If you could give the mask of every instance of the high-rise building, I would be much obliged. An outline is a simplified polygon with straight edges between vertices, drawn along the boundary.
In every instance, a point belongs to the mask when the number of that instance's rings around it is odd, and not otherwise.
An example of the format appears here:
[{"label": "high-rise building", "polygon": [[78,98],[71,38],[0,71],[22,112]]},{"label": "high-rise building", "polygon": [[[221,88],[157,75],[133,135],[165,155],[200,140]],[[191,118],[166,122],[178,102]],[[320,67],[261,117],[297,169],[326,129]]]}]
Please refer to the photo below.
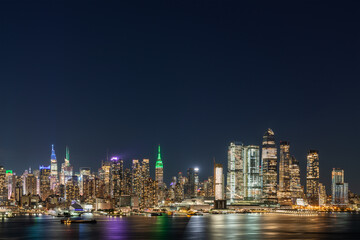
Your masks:
[{"label": "high-rise building", "polygon": [[2,166],[0,166],[0,203],[2,204],[6,201],[7,201],[8,194],[6,180],[6,171],[4,167]]},{"label": "high-rise building", "polygon": [[81,167],[80,170],[79,186],[79,190],[80,196],[83,196],[84,194],[84,186],[85,184],[88,180],[91,174],[91,169],[88,167]]},{"label": "high-rise building", "polygon": [[262,171],[263,189],[262,198],[265,204],[277,204],[277,148],[276,148],[274,132],[269,128],[266,132],[263,137],[262,148],[262,165],[261,163]]},{"label": "high-rise building", "polygon": [[52,144],[51,161],[51,166],[50,183],[50,188],[51,190],[55,190],[58,184],[58,169],[56,156],[54,148],[54,145]]},{"label": "high-rise building", "polygon": [[111,188],[110,179],[111,165],[110,161],[106,161],[102,163],[102,166],[100,170],[99,170],[100,186],[103,186],[102,192],[102,196],[105,198],[107,198],[111,196]]},{"label": "high-rise building", "polygon": [[149,177],[149,178],[143,180],[143,181],[141,184],[141,192],[140,197],[141,195],[140,202],[140,207],[144,209],[145,208],[151,208],[155,206],[157,202],[156,193],[157,188],[157,184],[156,181],[155,181]]},{"label": "high-rise building", "polygon": [[244,187],[243,189],[244,193],[244,200],[257,201],[261,201],[262,189],[261,171],[260,166],[260,159],[259,146],[250,145],[244,147],[243,151],[244,167],[243,172],[244,170],[244,181],[243,179]]},{"label": "high-rise building", "polygon": [[51,170],[51,166],[45,167],[47,166],[41,166],[39,167],[40,173],[39,179],[40,183],[40,196],[43,201],[47,200],[46,199],[50,194],[50,184]]},{"label": "high-rise building", "polygon": [[214,169],[214,186],[215,200],[224,200],[224,182],[223,165],[221,164],[215,164]]},{"label": "high-rise building", "polygon": [[319,206],[323,206],[326,205],[327,201],[327,197],[325,185],[324,185],[321,183],[319,183]]},{"label": "high-rise building", "polygon": [[290,193],[293,205],[294,204],[295,204],[297,199],[299,198],[303,198],[303,192],[300,180],[300,168],[299,161],[293,156],[291,156],[290,167]]},{"label": "high-rise building", "polygon": [[67,180],[66,185],[66,193],[65,197],[66,201],[70,203],[73,201],[78,201],[80,198],[80,192],[79,188],[78,177],[76,176],[72,176],[71,178]]},{"label": "high-rise building", "polygon": [[162,188],[164,183],[163,180],[163,163],[161,158],[160,145],[158,147],[158,154],[156,163],[155,168],[155,181],[157,181],[159,187]]},{"label": "high-rise building", "polygon": [[319,152],[316,150],[311,150],[308,152],[307,159],[307,168],[306,189],[306,193],[309,205],[319,205]]},{"label": "high-rise building", "polygon": [[231,142],[228,148],[228,161],[227,184],[227,188],[226,195],[230,202],[231,203],[237,202],[244,199],[244,159],[243,161],[244,153],[243,155],[244,148],[242,143],[238,142]]},{"label": "high-rise building", "polygon": [[332,173],[332,204],[335,205],[347,205],[349,201],[348,200],[348,183],[344,183],[344,170],[342,169],[337,168],[333,168]]},{"label": "high-rise building", "polygon": [[132,162],[132,194],[137,196],[139,197],[141,193],[141,167],[139,161],[140,160],[134,159]]},{"label": "high-rise building", "polygon": [[148,179],[150,176],[150,170],[149,159],[143,159],[141,167],[142,169],[142,176],[144,179]]},{"label": "high-rise building", "polygon": [[111,159],[111,165],[110,176],[111,182],[110,180],[110,185],[111,191],[110,189],[111,195],[111,197],[117,201],[114,202],[117,202],[122,194],[122,185],[124,172],[123,165],[123,160],[118,158],[119,157],[114,157],[112,158]]},{"label": "high-rise building", "polygon": [[279,171],[279,180],[278,191],[277,196],[278,194],[278,200],[281,205],[291,205],[292,203],[291,199],[290,180],[290,176],[291,172],[290,170],[291,162],[290,147],[290,143],[286,141],[280,141],[280,150]]},{"label": "high-rise building", "polygon": [[73,166],[71,166],[70,161],[69,147],[67,145],[66,148],[66,154],[65,156],[64,163],[62,163],[61,167],[60,180],[60,184],[61,184],[65,185],[69,179],[73,176]]},{"label": "high-rise building", "polygon": [[187,173],[187,183],[185,185],[185,198],[191,198],[196,196],[196,192],[195,191],[196,187],[195,182],[195,169],[193,168],[188,168]]}]

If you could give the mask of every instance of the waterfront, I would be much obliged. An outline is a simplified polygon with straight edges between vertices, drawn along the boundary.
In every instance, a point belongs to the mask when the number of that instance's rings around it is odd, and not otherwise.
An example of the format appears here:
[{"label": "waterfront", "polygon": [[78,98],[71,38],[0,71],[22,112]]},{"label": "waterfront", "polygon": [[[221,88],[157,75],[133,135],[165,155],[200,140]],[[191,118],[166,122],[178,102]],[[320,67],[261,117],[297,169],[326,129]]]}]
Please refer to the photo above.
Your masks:
[{"label": "waterfront", "polygon": [[184,217],[147,217],[135,216],[119,218],[103,217],[97,217],[97,224],[75,224],[65,225],[60,223],[60,218],[48,216],[41,216],[37,217],[25,216],[3,219],[0,225],[0,238],[25,239],[125,239],[244,239],[355,239],[359,239],[360,233],[360,214],[337,213],[339,214],[325,214],[317,216],[301,216],[270,214],[237,214],[194,216],[190,218]]}]

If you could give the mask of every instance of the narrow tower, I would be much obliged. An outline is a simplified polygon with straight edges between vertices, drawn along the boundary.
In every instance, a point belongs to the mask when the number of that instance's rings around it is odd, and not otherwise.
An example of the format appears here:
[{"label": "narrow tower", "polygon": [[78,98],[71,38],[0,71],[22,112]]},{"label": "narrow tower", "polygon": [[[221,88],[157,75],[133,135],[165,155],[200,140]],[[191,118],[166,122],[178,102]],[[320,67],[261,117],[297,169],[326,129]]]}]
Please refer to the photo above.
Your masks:
[{"label": "narrow tower", "polygon": [[54,148],[54,145],[52,144],[51,161],[51,165],[50,182],[50,188],[51,190],[55,190],[56,186],[58,182],[58,168],[57,163],[56,156]]},{"label": "narrow tower", "polygon": [[160,144],[158,147],[158,155],[155,168],[155,179],[158,183],[158,186],[161,187],[163,186],[163,163],[161,157]]},{"label": "narrow tower", "polygon": [[262,165],[261,163],[262,170],[263,188],[263,192],[262,196],[264,203],[270,205],[277,204],[277,150],[275,142],[274,132],[269,128],[265,133],[263,137],[262,150]]}]

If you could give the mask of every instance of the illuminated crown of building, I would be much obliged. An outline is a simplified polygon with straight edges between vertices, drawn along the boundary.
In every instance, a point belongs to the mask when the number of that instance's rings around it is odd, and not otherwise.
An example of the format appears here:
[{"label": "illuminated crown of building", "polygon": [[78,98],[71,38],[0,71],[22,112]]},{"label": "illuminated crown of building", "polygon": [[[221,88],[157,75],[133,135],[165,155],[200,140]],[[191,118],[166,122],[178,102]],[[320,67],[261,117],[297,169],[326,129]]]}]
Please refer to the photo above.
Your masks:
[{"label": "illuminated crown of building", "polygon": [[161,159],[160,144],[158,147],[158,155],[156,163],[156,166],[154,167],[159,168],[163,168],[163,163]]}]

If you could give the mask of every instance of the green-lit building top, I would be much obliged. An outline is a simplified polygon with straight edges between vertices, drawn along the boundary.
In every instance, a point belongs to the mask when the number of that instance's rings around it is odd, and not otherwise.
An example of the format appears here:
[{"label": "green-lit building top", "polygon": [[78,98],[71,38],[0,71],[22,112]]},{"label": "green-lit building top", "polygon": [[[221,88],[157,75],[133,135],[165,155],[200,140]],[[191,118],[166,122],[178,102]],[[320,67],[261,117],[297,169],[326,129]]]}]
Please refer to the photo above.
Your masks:
[{"label": "green-lit building top", "polygon": [[154,167],[159,168],[163,168],[163,164],[161,159],[160,144],[158,147],[158,158],[157,156],[156,166]]}]

